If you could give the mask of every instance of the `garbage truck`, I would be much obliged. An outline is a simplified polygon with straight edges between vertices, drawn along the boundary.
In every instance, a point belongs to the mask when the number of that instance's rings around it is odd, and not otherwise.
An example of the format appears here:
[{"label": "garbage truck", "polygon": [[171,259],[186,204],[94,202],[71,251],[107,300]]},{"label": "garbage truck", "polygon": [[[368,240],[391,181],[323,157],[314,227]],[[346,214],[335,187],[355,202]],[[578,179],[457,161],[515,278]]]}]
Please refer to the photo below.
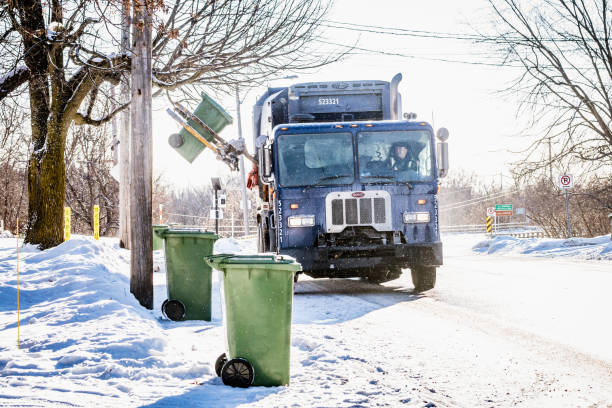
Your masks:
[{"label": "garbage truck", "polygon": [[257,100],[253,110],[253,133],[258,175],[259,201],[257,215],[259,252],[274,252],[294,257],[302,266],[302,272],[314,278],[341,278],[358,277],[378,283],[398,278],[404,269],[410,269],[416,291],[429,290],[435,286],[437,267],[443,264],[443,253],[439,230],[438,201],[439,179],[448,173],[448,131],[441,127],[435,135],[430,123],[415,120],[416,115],[402,112],[402,100],[398,87],[402,77],[398,73],[390,82],[373,80],[300,83],[280,88],[270,88]]}]

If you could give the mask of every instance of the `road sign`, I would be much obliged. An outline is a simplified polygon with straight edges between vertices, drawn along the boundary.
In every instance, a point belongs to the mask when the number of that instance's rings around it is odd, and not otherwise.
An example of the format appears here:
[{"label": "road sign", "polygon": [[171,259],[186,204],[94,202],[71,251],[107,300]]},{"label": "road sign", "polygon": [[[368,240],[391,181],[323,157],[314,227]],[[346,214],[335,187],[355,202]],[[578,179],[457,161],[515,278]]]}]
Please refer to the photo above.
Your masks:
[{"label": "road sign", "polygon": [[219,214],[215,214],[216,212],[214,209],[211,209],[209,213],[209,218],[212,219],[223,219],[224,217],[223,210],[217,210],[217,212]]},{"label": "road sign", "polygon": [[502,211],[512,211],[513,209],[513,205],[511,204],[497,204],[495,207],[495,211],[499,213],[496,215],[500,215],[499,212]]},{"label": "road sign", "polygon": [[499,216],[511,216],[513,215],[513,211],[509,210],[511,211],[496,211],[496,215]]},{"label": "road sign", "polygon": [[486,212],[486,216],[489,217],[495,217],[496,215],[495,207],[487,207]]},{"label": "road sign", "polygon": [[516,208],[515,213],[518,215],[525,215],[525,208]]},{"label": "road sign", "polygon": [[559,177],[559,183],[561,188],[564,189],[569,189],[573,188],[573,176],[570,174],[564,174],[560,176]]},{"label": "road sign", "polygon": [[226,208],[226,195],[224,194],[220,194],[218,197],[218,207],[221,208]]}]

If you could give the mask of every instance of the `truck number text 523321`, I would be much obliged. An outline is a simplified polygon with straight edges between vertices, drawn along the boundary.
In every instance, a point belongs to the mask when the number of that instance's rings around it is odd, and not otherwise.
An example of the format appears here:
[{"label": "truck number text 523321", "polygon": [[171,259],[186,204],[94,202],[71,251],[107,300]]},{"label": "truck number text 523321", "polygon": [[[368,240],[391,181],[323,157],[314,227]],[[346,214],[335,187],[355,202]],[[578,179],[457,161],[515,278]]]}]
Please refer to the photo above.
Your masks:
[{"label": "truck number text 523321", "polygon": [[339,103],[339,98],[319,98],[318,100],[318,104],[321,105],[338,105]]}]

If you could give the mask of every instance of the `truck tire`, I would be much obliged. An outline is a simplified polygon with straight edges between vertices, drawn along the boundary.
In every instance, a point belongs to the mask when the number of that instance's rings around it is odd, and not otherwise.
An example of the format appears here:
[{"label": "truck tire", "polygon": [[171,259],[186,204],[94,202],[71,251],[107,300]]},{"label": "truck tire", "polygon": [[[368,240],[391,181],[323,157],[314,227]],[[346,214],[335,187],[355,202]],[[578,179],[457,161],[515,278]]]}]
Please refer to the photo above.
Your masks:
[{"label": "truck tire", "polygon": [[434,288],[436,281],[436,267],[426,266],[416,266],[411,268],[412,281],[415,288],[415,292],[423,292]]}]

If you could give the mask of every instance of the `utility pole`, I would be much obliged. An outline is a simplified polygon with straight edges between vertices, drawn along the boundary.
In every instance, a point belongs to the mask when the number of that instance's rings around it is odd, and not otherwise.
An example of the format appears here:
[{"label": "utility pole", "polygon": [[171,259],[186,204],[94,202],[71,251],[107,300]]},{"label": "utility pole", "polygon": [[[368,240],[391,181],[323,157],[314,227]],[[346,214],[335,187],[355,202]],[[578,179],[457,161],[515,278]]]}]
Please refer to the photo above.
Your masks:
[{"label": "utility pole", "polygon": [[[246,179],[244,165],[244,160],[243,155],[240,155],[239,162],[243,206],[243,216],[245,237],[249,235],[249,210],[247,194],[246,185]],[[244,142],[245,144],[242,134],[241,118],[240,107],[239,88],[240,87],[236,86],[236,105],[238,128],[238,133],[239,139],[244,146]]]},{"label": "utility pole", "polygon": [[[130,249],[130,174],[130,108],[126,108],[120,114],[119,148],[120,152],[119,162],[120,170],[119,215],[119,229],[120,247]],[[122,0],[121,43],[121,53],[127,53],[130,48],[130,27],[131,23],[130,10],[130,0]],[[124,104],[128,102],[130,98],[130,92],[129,75],[124,75],[121,80],[120,89],[120,103]]]},{"label": "utility pole", "polygon": [[130,221],[131,243],[131,263],[130,290],[142,305],[148,309],[153,309],[153,260],[152,237],[152,67],[151,63],[152,29],[152,19],[144,1],[137,1],[133,3],[132,46],[132,69],[131,128],[131,141],[130,152],[131,160]]}]

